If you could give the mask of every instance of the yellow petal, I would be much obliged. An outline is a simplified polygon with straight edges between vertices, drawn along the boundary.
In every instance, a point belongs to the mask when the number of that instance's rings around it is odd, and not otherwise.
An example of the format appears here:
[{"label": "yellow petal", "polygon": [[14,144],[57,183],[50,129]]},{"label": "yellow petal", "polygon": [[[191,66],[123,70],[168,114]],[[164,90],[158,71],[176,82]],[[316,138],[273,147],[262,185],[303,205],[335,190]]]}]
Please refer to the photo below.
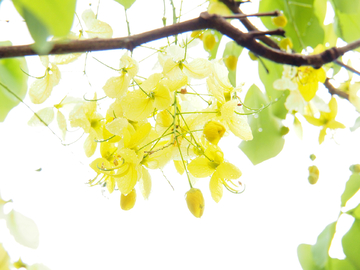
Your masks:
[{"label": "yellow petal", "polygon": [[142,168],[142,176],[139,181],[139,187],[143,196],[145,200],[147,200],[151,191],[151,187],[152,185],[151,181],[151,177],[147,169],[143,167]]},{"label": "yellow petal", "polygon": [[134,189],[127,195],[121,194],[121,198],[120,203],[121,209],[126,211],[132,209],[134,207],[136,200],[136,190]]},{"label": "yellow petal", "polygon": [[344,129],[345,127],[346,126],[341,123],[334,120],[330,120],[326,125],[327,128],[334,129]]},{"label": "yellow petal", "polygon": [[106,185],[107,189],[110,194],[114,191],[115,185],[115,179],[113,177],[109,176],[106,179]]},{"label": "yellow petal", "polygon": [[216,172],[219,178],[224,179],[238,179],[242,174],[240,170],[234,165],[228,162],[224,162],[218,166],[216,170]]},{"label": "yellow petal", "polygon": [[31,100],[34,104],[40,104],[42,103],[50,96],[54,86],[56,86],[59,82],[61,77],[60,72],[58,68],[55,64],[52,64],[51,73],[47,72],[46,76],[42,79],[38,79],[31,84],[29,91],[29,96]]},{"label": "yellow petal", "polygon": [[333,97],[332,97],[329,103],[330,112],[329,115],[329,120],[334,119],[335,119],[335,118],[337,114],[337,103],[335,98]]},{"label": "yellow petal", "polygon": [[2,245],[1,243],[0,246],[0,269],[3,270],[9,270],[10,268],[10,258],[8,254]]},{"label": "yellow petal", "polygon": [[185,65],[183,70],[186,75],[192,78],[198,79],[202,79],[206,77],[210,74],[211,70],[211,65],[209,61],[205,59],[201,58],[197,58],[190,63]]},{"label": "yellow petal", "polygon": [[174,165],[178,173],[181,175],[185,172],[185,168],[183,162],[178,160],[173,160]]},{"label": "yellow petal", "polygon": [[209,93],[213,95],[221,104],[225,103],[224,88],[221,87],[215,83],[215,79],[211,76],[212,77],[207,78],[207,80],[206,80]]},{"label": "yellow petal", "polygon": [[120,69],[122,69],[124,68],[130,79],[132,78],[138,73],[139,67],[138,63],[126,53],[121,57],[120,62]]},{"label": "yellow petal", "polygon": [[57,114],[57,120],[58,126],[62,133],[62,139],[65,140],[66,133],[67,129],[67,125],[65,117],[61,112],[62,111],[58,111]]},{"label": "yellow petal", "polygon": [[186,200],[188,208],[193,215],[198,218],[200,218],[203,214],[205,205],[203,196],[200,190],[196,188],[191,188],[186,194]]},{"label": "yellow petal", "polygon": [[117,184],[119,189],[122,194],[126,195],[130,193],[133,189],[135,186],[141,175],[141,172],[138,170],[142,168],[138,168],[141,166],[131,165],[130,165],[125,175],[119,178],[116,178]]},{"label": "yellow petal", "polygon": [[211,178],[209,184],[211,195],[214,201],[218,203],[221,199],[223,194],[223,186],[221,180],[216,172],[215,172]]},{"label": "yellow petal", "polygon": [[163,110],[170,106],[172,102],[172,100],[170,96],[170,92],[167,86],[166,86],[161,83],[160,82],[154,91],[155,104],[154,102],[155,108],[157,108],[159,110]]},{"label": "yellow petal", "polygon": [[129,144],[125,145],[125,147],[129,148],[133,148],[140,145],[146,138],[149,134],[151,130],[151,125],[150,123],[146,123],[138,128],[135,133],[135,134],[132,135]]},{"label": "yellow petal", "polygon": [[187,167],[191,174],[198,178],[202,178],[210,176],[215,170],[217,164],[208,160],[207,158],[203,157],[197,157],[189,163]]},{"label": "yellow petal", "polygon": [[[214,161],[217,165],[221,164],[224,160],[224,155],[220,147],[216,145],[209,145],[205,152],[205,155],[210,159]],[[210,166],[214,166],[212,163]]]},{"label": "yellow petal", "polygon": [[[40,110],[36,113],[37,115],[36,117],[35,113],[30,119],[28,122],[28,125],[33,127],[40,126],[48,125],[53,121],[54,117],[54,112],[53,107],[47,107]],[[41,120],[39,118],[40,116]]]},{"label": "yellow petal", "polygon": [[125,117],[133,121],[139,121],[144,120],[150,116],[153,113],[154,109],[154,99],[150,98],[144,93],[140,90],[135,90],[135,91],[128,93],[125,97],[121,102],[121,104],[123,108]]},{"label": "yellow petal", "polygon": [[120,117],[119,117],[110,122],[106,124],[106,128],[110,133],[115,135],[122,136],[123,134],[123,129],[127,127],[129,124],[127,119]]},{"label": "yellow petal", "polygon": [[324,140],[326,133],[326,128],[322,128],[319,135],[319,144],[321,144]]},{"label": "yellow petal", "polygon": [[121,76],[109,78],[103,88],[104,91],[107,96],[111,98],[120,98],[125,95],[128,89],[130,82],[130,77],[125,75],[127,74],[125,73],[124,72]]},{"label": "yellow petal", "polygon": [[96,141],[95,143],[96,136],[96,132],[92,130],[91,131],[86,139],[84,143],[84,150],[87,157],[91,157],[95,152],[97,145]]},{"label": "yellow petal", "polygon": [[315,126],[323,126],[324,124],[324,122],[319,119],[312,117],[313,116],[304,115],[304,118],[311,124]]}]

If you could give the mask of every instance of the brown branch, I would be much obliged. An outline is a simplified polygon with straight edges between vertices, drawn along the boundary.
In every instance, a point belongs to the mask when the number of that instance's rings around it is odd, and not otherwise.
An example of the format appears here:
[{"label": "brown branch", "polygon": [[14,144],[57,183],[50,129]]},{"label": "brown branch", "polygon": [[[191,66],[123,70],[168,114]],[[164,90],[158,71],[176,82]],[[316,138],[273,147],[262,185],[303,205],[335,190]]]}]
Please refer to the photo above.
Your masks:
[{"label": "brown branch", "polygon": [[327,77],[324,83],[325,86],[328,90],[331,95],[337,95],[346,99],[349,100],[349,94],[336,88],[330,83],[330,79],[328,78]]},{"label": "brown branch", "polygon": [[[222,2],[235,14],[245,15],[244,14],[240,9],[239,6],[239,2],[236,2],[232,0],[219,0]],[[257,38],[267,45],[272,48],[280,50],[280,48],[276,42],[265,36]],[[245,27],[248,31],[259,31],[246,17],[244,18],[239,18],[240,21]]]},{"label": "brown branch", "polygon": [[360,72],[350,66],[345,64],[339,60],[335,60],[334,63],[342,67],[343,67],[349,71],[354,73],[358,75],[360,75]]},{"label": "brown branch", "polygon": [[[248,49],[257,55],[268,59],[274,62],[296,66],[301,66],[306,65],[318,68],[325,64],[333,61],[346,52],[354,49],[360,46],[360,40],[350,43],[343,47],[333,48],[327,50],[319,54],[313,55],[307,55],[293,54],[270,48],[261,44],[255,40],[252,33],[245,33],[234,27],[221,16],[205,12],[200,14],[199,18],[194,19],[150,31],[140,34],[122,38],[106,39],[74,40],[67,43],[53,43],[53,49],[48,54],[61,54],[81,52],[105,50],[118,49],[125,49],[132,50],[138,46],[145,43],[170,36],[191,31],[206,29],[213,29],[218,31],[232,39],[241,46]],[[31,45],[23,45],[21,46],[12,46],[0,47],[0,58],[5,58],[32,55],[39,55],[33,50]],[[276,30],[279,34],[283,33],[282,30]],[[267,32],[262,33],[267,35]],[[262,36],[256,38],[260,39]]]}]

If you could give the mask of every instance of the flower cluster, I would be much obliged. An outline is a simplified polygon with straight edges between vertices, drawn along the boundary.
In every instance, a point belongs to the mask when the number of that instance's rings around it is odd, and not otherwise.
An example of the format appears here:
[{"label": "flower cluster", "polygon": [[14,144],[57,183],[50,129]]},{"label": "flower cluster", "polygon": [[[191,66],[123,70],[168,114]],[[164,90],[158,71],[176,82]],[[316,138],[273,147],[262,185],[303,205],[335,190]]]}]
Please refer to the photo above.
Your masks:
[{"label": "flower cluster", "polygon": [[[229,81],[227,68],[222,61],[210,61],[202,58],[188,59],[185,46],[172,45],[159,52],[158,59],[162,70],[145,78],[138,75],[139,67],[137,61],[126,53],[121,57],[117,76],[108,79],[102,89],[106,96],[113,101],[106,111],[106,115],[102,115],[98,107],[100,102],[96,95],[90,100],[80,100],[68,97],[54,107],[50,107],[38,112],[50,122],[54,116],[54,108],[58,109],[59,123],[65,137],[66,127],[81,128],[87,136],[84,143],[84,150],[87,157],[92,157],[99,146],[101,156],[95,158],[89,166],[97,173],[95,178],[89,181],[90,185],[105,185],[110,194],[117,188],[121,193],[120,207],[124,210],[129,210],[136,204],[136,189],[140,189],[144,198],[148,199],[151,189],[151,177],[149,171],[162,168],[172,161],[179,175],[186,173],[190,188],[186,195],[186,200],[191,213],[200,218],[204,210],[204,199],[200,190],[193,187],[194,183],[193,179],[211,177],[209,185],[212,197],[217,203],[221,199],[224,187],[234,193],[241,193],[241,185],[232,181],[242,176],[240,170],[234,165],[226,161],[223,152],[218,144],[222,137],[231,133],[243,140],[252,140],[252,133],[238,95],[241,89],[232,87]],[[207,87],[196,91],[192,86],[192,80],[202,80]],[[68,116],[68,125],[60,109],[71,104],[72,108]],[[38,120],[35,115],[29,124],[37,124]],[[34,98],[38,98],[35,92]]]}]

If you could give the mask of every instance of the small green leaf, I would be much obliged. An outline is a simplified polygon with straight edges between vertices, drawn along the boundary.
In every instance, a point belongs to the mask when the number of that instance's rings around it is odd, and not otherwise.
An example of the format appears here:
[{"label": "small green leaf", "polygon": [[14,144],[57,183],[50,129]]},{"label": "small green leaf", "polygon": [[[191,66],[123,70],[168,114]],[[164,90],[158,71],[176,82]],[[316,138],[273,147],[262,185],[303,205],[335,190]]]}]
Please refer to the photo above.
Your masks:
[{"label": "small green leaf", "polygon": [[335,7],[336,7],[337,11],[348,14],[351,14],[356,13],[360,11],[360,1],[342,0],[331,0]]},{"label": "small green leaf", "polygon": [[355,269],[360,269],[360,255],[359,257],[360,251],[360,220],[356,218],[352,226],[347,233],[343,236],[342,240],[342,244],[344,253],[349,261],[357,268]]},{"label": "small green leaf", "polygon": [[117,2],[122,5],[125,9],[129,9],[133,4],[136,0],[114,0]]},{"label": "small green leaf", "polygon": [[243,47],[239,46],[236,42],[232,41],[231,41],[226,44],[223,54],[223,56],[224,62],[229,72],[228,77],[231,84],[235,87],[236,87],[236,77],[237,61],[243,49]]},{"label": "small green leaf", "polygon": [[[284,29],[286,32],[287,36],[291,38],[294,46],[294,50],[299,52],[309,46],[314,48],[319,44],[323,43],[324,38],[323,19],[323,10],[326,10],[326,0],[299,0],[295,1],[273,0],[260,0],[259,12],[267,12],[280,9],[287,18],[288,22]],[[273,29],[277,28],[272,24],[270,17],[261,17],[261,20],[268,29]]]},{"label": "small green leaf", "polygon": [[347,214],[352,215],[355,219],[359,219],[360,221],[360,204],[358,204],[357,207],[354,208],[346,212]]},{"label": "small green leaf", "polygon": [[316,244],[311,247],[312,254],[315,264],[321,268],[324,267],[327,263],[329,257],[328,252],[330,248],[331,243],[335,233],[336,222],[332,222],[334,223],[329,224],[320,234],[317,239],[317,240]]},{"label": "small green leaf", "polygon": [[27,76],[21,69],[27,72],[27,65],[25,60],[22,56],[21,58],[14,58],[4,59],[0,60],[0,122],[4,121],[9,111],[14,107],[18,105],[20,101],[12,94],[8,91],[12,91],[16,95],[22,100],[25,96],[27,91]]},{"label": "small green leaf", "polygon": [[[284,144],[284,140],[280,130],[282,126],[279,119],[273,115],[271,105],[257,114],[251,115],[248,118],[250,127],[251,127],[253,135],[253,140],[249,141],[243,141],[239,147],[244,152],[254,165],[255,165],[273,157],[280,153]],[[247,107],[254,108],[260,108],[264,105],[268,105],[269,101],[265,95],[261,92],[257,86],[253,85],[247,92],[244,103]]]},{"label": "small green leaf", "polygon": [[312,246],[307,244],[300,244],[298,247],[297,252],[299,261],[303,269],[304,270],[321,270],[315,263],[312,256],[312,252],[311,250]]},{"label": "small green leaf", "polygon": [[347,201],[360,189],[360,174],[352,174],[346,184],[345,190],[344,191],[341,197],[341,207],[343,207],[345,206]]},{"label": "small green leaf", "polygon": [[[284,93],[286,93],[285,96],[278,100],[276,103],[272,104],[272,108],[273,114],[281,119],[285,119],[288,111],[285,107],[284,104],[289,93],[288,91],[281,91],[274,89],[273,85],[274,81],[281,78],[283,70],[283,65],[281,65],[265,59],[262,59],[264,66],[259,62],[258,68],[259,72],[259,76],[261,80],[264,85],[266,92],[269,98],[273,100],[280,97]],[[268,69],[269,73],[266,71],[265,66]]]}]

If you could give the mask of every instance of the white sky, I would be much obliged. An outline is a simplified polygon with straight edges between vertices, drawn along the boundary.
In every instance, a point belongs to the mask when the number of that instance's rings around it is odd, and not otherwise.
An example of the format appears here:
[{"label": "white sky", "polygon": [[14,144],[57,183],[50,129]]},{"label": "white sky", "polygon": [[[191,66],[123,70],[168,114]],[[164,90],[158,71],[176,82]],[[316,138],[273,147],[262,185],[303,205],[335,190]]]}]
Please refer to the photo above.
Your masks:
[{"label": "white sky", "polygon": [[[20,105],[10,112],[4,123],[0,123],[0,161],[2,172],[0,179],[1,194],[4,199],[11,199],[15,202],[8,206],[35,220],[40,232],[40,246],[35,250],[21,246],[9,235],[4,221],[0,219],[0,239],[15,262],[19,256],[29,264],[40,262],[53,270],[62,269],[245,269],[301,269],[296,252],[297,246],[302,243],[314,244],[317,236],[328,224],[336,219],[339,212],[340,197],[350,173],[348,166],[359,162],[359,130],[353,133],[347,129],[336,132],[333,140],[329,135],[320,147],[317,142],[319,130],[303,121],[304,137],[302,141],[297,138],[293,130],[287,135],[283,151],[275,158],[254,167],[238,147],[240,140],[234,137],[225,137],[220,144],[228,160],[239,167],[243,174],[240,180],[248,186],[244,194],[236,195],[226,192],[218,205],[211,198],[207,179],[200,180],[195,186],[203,191],[206,207],[202,219],[195,219],[187,209],[184,194],[189,189],[186,177],[177,175],[170,164],[164,171],[176,191],[171,188],[160,172],[152,172],[153,189],[148,201],[144,201],[139,191],[135,208],[127,212],[121,210],[119,204],[119,191],[109,195],[99,187],[89,188],[85,183],[95,175],[87,166],[94,158],[86,159],[82,149],[82,141],[75,145],[63,147],[58,139],[45,128],[31,128],[26,125],[32,114],[24,105]],[[113,72],[89,57],[87,73],[93,87],[89,86],[85,77],[81,77],[84,60],[84,56],[75,63],[65,67],[60,84],[54,90],[54,95],[45,104],[50,106],[58,102],[65,94],[100,90],[108,77],[113,76]],[[161,26],[162,1],[144,1],[138,0],[128,12],[133,34]],[[23,31],[24,23],[12,15],[10,1],[4,0],[0,10],[1,27],[6,39],[12,40],[14,44],[30,43],[32,39]],[[122,7],[113,1],[101,0],[99,19],[107,22],[114,28],[114,36],[127,35]],[[253,83],[261,84],[257,76],[256,62],[249,61],[245,49],[238,66],[238,78],[246,83],[245,90]],[[358,115],[346,100],[337,99],[340,113],[337,119],[350,128]],[[116,68],[123,52],[112,51],[91,54]],[[308,166],[316,164],[321,172],[319,182],[312,187],[308,182]],[[38,77],[44,74],[38,57],[29,57],[30,74]],[[150,74],[155,61],[145,61],[140,66],[140,74]],[[78,9],[80,14],[88,5],[89,1],[79,1]],[[341,248],[334,248],[330,254],[341,257]],[[258,0],[253,4],[246,4],[243,8],[255,7],[249,12],[255,12]],[[308,158],[313,152],[318,158],[313,162]],[[197,16],[198,12],[187,14],[188,19]],[[171,11],[168,7],[168,22],[172,22]],[[69,141],[79,136],[80,132],[71,135]],[[134,56],[141,60],[141,53],[135,51]],[[44,104],[39,106],[31,105],[34,110],[42,108]],[[340,245],[339,235],[334,240],[335,244]],[[349,220],[344,222],[344,229],[351,224]],[[291,127],[292,118],[284,122]],[[327,90],[321,89],[319,94],[324,95]],[[97,0],[92,6],[95,12]],[[145,13],[137,15],[139,9]],[[184,5],[184,11],[191,9]],[[24,102],[31,104],[28,98]],[[7,24],[4,19],[11,19]],[[53,129],[58,132],[54,124]],[[34,171],[41,168],[41,172]]]}]

